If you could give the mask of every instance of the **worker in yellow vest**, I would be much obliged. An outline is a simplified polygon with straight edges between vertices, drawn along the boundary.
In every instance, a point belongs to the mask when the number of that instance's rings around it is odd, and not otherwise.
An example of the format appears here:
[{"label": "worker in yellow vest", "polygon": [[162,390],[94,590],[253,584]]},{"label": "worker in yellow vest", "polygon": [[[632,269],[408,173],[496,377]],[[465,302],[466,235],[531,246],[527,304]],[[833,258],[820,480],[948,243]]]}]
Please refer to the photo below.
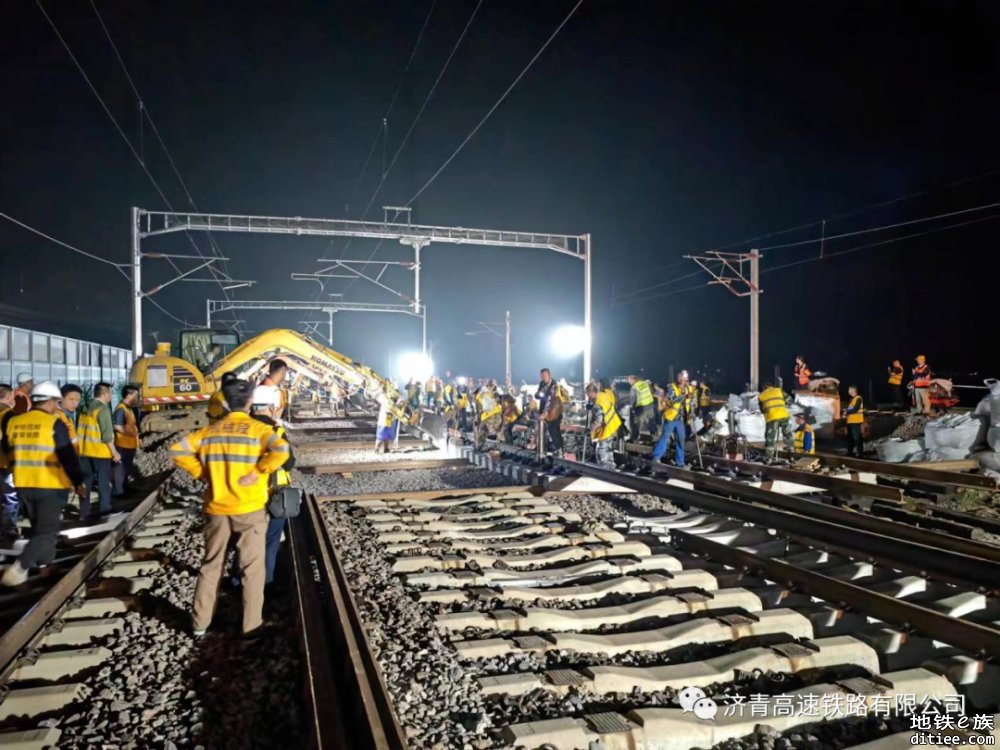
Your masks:
[{"label": "worker in yellow vest", "polygon": [[815,454],[815,437],[813,427],[807,423],[807,415],[804,411],[795,415],[796,428],[794,432],[794,444],[796,453]]},{"label": "worker in yellow vest", "polygon": [[609,388],[601,388],[595,383],[589,383],[586,389],[586,395],[591,408],[590,433],[594,446],[595,461],[599,467],[610,469],[616,468],[613,452],[613,443],[622,426],[622,422],[616,410],[616,399],[613,391]]},{"label": "worker in yellow vest", "polygon": [[662,416],[662,427],[660,436],[651,456],[653,462],[659,462],[666,453],[671,435],[675,438],[675,465],[683,467],[685,463],[684,443],[687,437],[687,423],[690,418],[689,410],[691,401],[691,390],[688,383],[688,374],[686,370],[681,370],[676,377],[676,381],[668,385],[663,395],[658,397],[659,403],[659,410]]},{"label": "worker in yellow vest", "polygon": [[[112,388],[110,384],[103,382],[94,385],[93,398],[85,413],[79,417],[79,451],[87,494],[80,502],[80,514],[82,518],[96,520],[100,516],[108,516],[111,512],[112,482],[112,466],[120,462],[121,457],[115,444],[115,435],[110,407]],[[99,508],[97,513],[92,512],[90,493],[96,488],[99,499]]]},{"label": "worker in yellow vest", "polygon": [[513,395],[505,394],[501,399],[501,413],[503,428],[502,433],[503,441],[511,445],[513,442],[513,429],[516,423],[521,422],[522,414],[522,410],[518,407],[517,400]]},{"label": "worker in yellow vest", "polygon": [[[272,386],[259,386],[254,389],[252,400],[252,418],[257,421],[272,428],[278,438],[285,438],[285,429],[276,422],[281,406],[281,396],[279,390]],[[265,539],[265,585],[273,582],[276,561],[286,520],[284,517],[279,518],[269,515]],[[287,460],[271,476],[271,491],[291,485],[290,471],[295,467],[295,457],[289,444]]]},{"label": "worker in yellow vest", "polygon": [[140,446],[138,426],[134,408],[139,392],[137,386],[127,385],[121,391],[121,399],[113,414],[114,441],[121,458],[114,468],[114,495],[120,497],[124,495],[128,484],[135,455]]},{"label": "worker in yellow vest", "polygon": [[782,437],[787,451],[791,453],[794,448],[794,437],[789,421],[789,414],[785,393],[768,381],[759,396],[760,407],[765,419],[765,451],[768,458],[777,458],[777,442],[779,435]]},{"label": "worker in yellow vest", "polygon": [[61,386],[60,391],[62,395],[56,415],[66,426],[75,449],[79,454],[79,440],[78,431],[79,415],[78,411],[82,398],[82,389],[73,383]]},{"label": "worker in yellow vest", "polygon": [[16,415],[14,408],[16,400],[14,387],[3,382],[0,386],[0,494],[0,547],[10,548],[19,537],[19,531],[17,525],[19,507],[17,493],[10,470],[10,462],[2,439],[6,431],[7,422]]},{"label": "worker in yellow vest", "polygon": [[847,424],[847,455],[861,458],[863,450],[863,440],[862,429],[864,422],[864,406],[862,397],[858,394],[858,388],[854,385],[850,385],[848,390],[849,396],[849,404],[844,413]]},{"label": "worker in yellow vest", "polygon": [[207,413],[210,424],[222,418],[228,411],[228,407],[223,396],[223,388],[230,383],[239,378],[235,373],[230,371],[222,374],[218,390],[210,397],[207,407]]},{"label": "worker in yellow vest", "polygon": [[630,407],[630,432],[633,439],[640,439],[643,435],[648,437],[651,432],[656,413],[653,394],[649,381],[630,374],[628,381],[630,389],[627,401]]},{"label": "worker in yellow vest", "polygon": [[18,489],[19,501],[30,521],[28,541],[16,560],[8,566],[0,582],[7,586],[17,586],[26,581],[30,569],[51,563],[54,558],[63,510],[68,500],[68,490],[75,488],[78,495],[84,495],[83,477],[78,458],[64,423],[57,418],[58,402],[62,395],[56,383],[45,381],[34,386],[30,394],[32,410],[9,419],[3,439],[6,453],[10,457],[14,483]]},{"label": "worker in yellow vest", "polygon": [[204,528],[205,550],[194,597],[192,628],[196,638],[204,635],[212,620],[230,538],[235,535],[242,577],[244,636],[251,638],[260,633],[266,572],[265,557],[270,475],[282,467],[290,454],[289,444],[270,427],[252,419],[247,412],[251,407],[253,388],[247,381],[238,380],[224,387],[224,396],[231,413],[217,422],[190,434],[170,448],[174,463],[197,479],[205,478],[209,484],[204,496],[205,524]]},{"label": "worker in yellow vest", "polygon": [[901,407],[906,403],[903,398],[902,383],[904,373],[904,369],[899,359],[894,359],[891,366],[888,369],[888,384],[893,404],[897,405]]}]

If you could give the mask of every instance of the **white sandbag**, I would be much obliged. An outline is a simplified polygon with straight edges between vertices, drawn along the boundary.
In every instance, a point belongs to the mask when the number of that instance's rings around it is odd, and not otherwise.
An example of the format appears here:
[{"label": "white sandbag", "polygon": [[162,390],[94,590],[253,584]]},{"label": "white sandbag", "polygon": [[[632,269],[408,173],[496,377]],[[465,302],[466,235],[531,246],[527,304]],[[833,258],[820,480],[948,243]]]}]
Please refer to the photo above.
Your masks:
[{"label": "white sandbag", "polygon": [[730,411],[737,412],[743,410],[743,401],[740,396],[733,394],[729,394],[726,406],[727,406]]},{"label": "white sandbag", "polygon": [[729,426],[729,406],[721,406],[712,416],[712,422],[711,435],[726,437],[730,435]]},{"label": "white sandbag", "polygon": [[987,434],[987,442],[991,450],[994,451],[1000,452],[1000,426],[989,427]]},{"label": "white sandbag", "polygon": [[991,427],[1000,427],[1000,381],[993,379],[988,379],[984,381],[991,393],[980,401],[973,412],[974,415],[988,419]]},{"label": "white sandbag", "polygon": [[925,446],[930,449],[950,448],[954,449],[963,448],[969,453],[974,446],[985,443],[987,425],[984,419],[973,414],[964,413],[960,414],[950,414],[926,423],[924,437]]},{"label": "white sandbag", "polygon": [[923,455],[924,451],[923,441],[919,440],[901,440],[889,438],[885,440],[876,442],[875,447],[880,460],[889,463],[901,463],[909,461],[910,457],[918,454]]},{"label": "white sandbag", "polygon": [[737,432],[745,437],[748,442],[764,442],[765,422],[763,414],[743,411],[736,415],[736,420]]},{"label": "white sandbag", "polygon": [[963,459],[968,456],[968,451],[963,448],[940,448],[926,450],[912,455],[907,458],[907,462],[928,462],[947,461]]},{"label": "white sandbag", "polygon": [[795,402],[803,408],[808,409],[812,417],[810,423],[815,427],[833,423],[836,419],[838,415],[835,414],[835,400],[829,397],[815,394],[809,394],[802,392],[795,393]]},{"label": "white sandbag", "polygon": [[983,469],[990,470],[996,472],[1000,472],[1000,452],[983,452],[976,455],[976,458]]}]

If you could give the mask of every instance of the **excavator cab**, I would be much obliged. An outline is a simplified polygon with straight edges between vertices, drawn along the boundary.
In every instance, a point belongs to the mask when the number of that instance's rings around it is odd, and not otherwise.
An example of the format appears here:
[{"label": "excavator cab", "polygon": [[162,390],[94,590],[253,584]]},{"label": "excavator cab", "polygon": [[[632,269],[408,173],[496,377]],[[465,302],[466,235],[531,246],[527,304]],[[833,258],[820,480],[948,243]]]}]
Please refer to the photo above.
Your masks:
[{"label": "excavator cab", "polygon": [[[201,372],[206,372],[212,369],[216,363],[224,358],[241,344],[241,339],[238,332],[231,330],[189,329],[180,331],[180,356],[187,361],[196,365]],[[219,352],[213,352],[213,346],[219,346]]]}]

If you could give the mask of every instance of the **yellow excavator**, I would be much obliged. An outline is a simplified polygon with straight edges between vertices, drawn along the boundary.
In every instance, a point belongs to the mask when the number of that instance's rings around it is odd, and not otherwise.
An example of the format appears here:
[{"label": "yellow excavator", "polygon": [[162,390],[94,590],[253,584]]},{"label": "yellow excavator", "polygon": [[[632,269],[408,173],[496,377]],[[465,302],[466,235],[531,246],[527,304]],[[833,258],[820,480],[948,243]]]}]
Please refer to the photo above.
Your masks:
[{"label": "yellow excavator", "polygon": [[[271,329],[240,343],[235,333],[200,330],[181,332],[181,357],[172,356],[169,342],[159,342],[155,354],[137,359],[130,370],[129,382],[140,387],[140,407],[145,415],[142,421],[144,431],[161,431],[194,429],[207,423],[207,402],[220,387],[223,372],[234,372],[238,377],[252,381],[259,379],[273,358],[286,360],[292,375],[291,386],[293,390],[307,379],[313,388],[328,388],[337,382],[350,393],[360,393],[371,402],[382,398],[393,404],[398,402],[400,395],[395,385],[372,370],[296,331],[285,329]],[[442,419],[428,413],[402,415],[407,422],[435,438],[442,439],[446,432]],[[212,356],[213,345],[218,345],[220,352]]]}]

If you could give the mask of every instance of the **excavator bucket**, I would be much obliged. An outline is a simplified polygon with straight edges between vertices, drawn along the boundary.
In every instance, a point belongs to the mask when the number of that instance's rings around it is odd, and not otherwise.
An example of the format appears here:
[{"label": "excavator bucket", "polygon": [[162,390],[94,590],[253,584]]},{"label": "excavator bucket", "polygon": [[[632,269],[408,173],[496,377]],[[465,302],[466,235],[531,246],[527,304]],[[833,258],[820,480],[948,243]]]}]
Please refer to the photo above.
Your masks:
[{"label": "excavator bucket", "polygon": [[432,438],[436,445],[440,446],[444,444],[446,438],[448,433],[447,422],[444,417],[427,411],[421,411],[419,421],[417,425],[422,431]]}]

